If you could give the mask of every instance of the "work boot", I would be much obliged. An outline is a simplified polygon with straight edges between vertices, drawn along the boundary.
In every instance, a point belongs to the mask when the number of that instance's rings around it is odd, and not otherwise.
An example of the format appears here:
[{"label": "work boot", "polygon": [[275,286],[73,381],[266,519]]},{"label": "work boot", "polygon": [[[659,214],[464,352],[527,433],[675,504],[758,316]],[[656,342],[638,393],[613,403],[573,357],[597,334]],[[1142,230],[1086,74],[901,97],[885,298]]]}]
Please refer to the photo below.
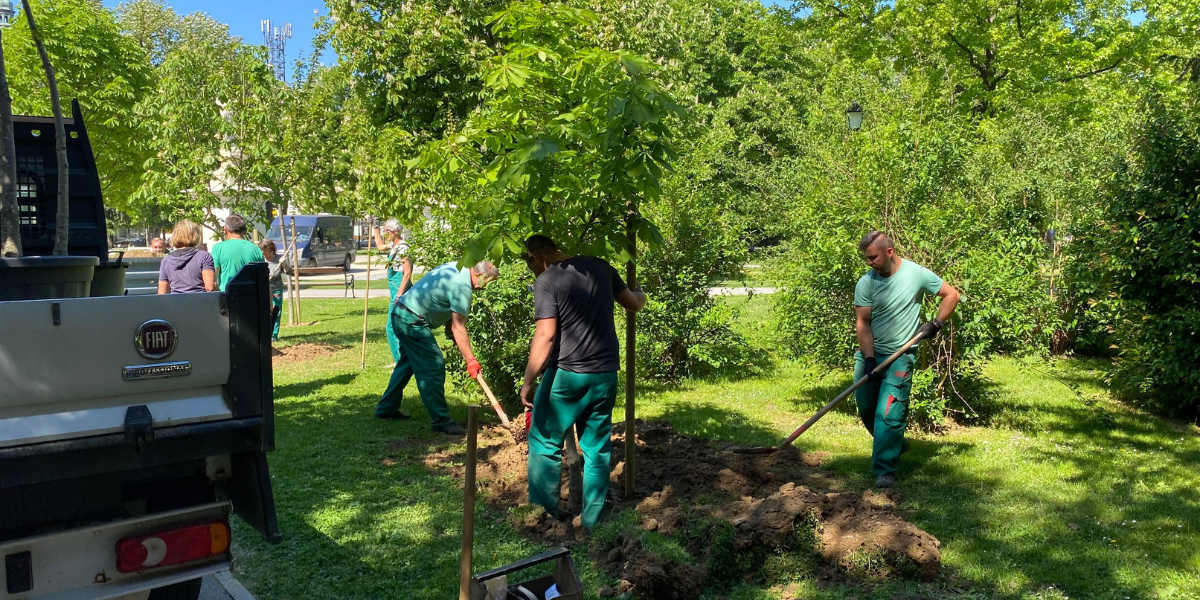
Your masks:
[{"label": "work boot", "polygon": [[374,416],[378,419],[389,420],[406,420],[411,419],[411,415],[401,410],[397,410],[397,412],[388,414],[377,414]]},{"label": "work boot", "polygon": [[895,475],[882,475],[878,477],[875,483],[875,487],[882,489],[893,488],[896,484],[896,480]]},{"label": "work boot", "polygon": [[435,428],[433,430],[449,435],[461,436],[467,434],[466,430],[454,422],[450,422],[450,423],[441,427]]}]

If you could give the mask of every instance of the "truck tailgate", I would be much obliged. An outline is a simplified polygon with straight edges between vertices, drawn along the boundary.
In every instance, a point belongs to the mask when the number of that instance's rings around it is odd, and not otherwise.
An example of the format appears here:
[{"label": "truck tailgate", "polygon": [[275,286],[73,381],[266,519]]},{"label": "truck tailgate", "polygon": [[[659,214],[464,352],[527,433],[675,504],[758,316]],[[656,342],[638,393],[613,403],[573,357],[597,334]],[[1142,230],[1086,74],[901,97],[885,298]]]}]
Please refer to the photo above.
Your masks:
[{"label": "truck tailgate", "polygon": [[[123,431],[127,407],[146,404],[157,427],[231,418],[231,409],[221,393],[230,376],[230,327],[222,293],[45,300],[0,303],[0,448],[19,445]],[[137,334],[144,323],[156,319],[168,322],[175,332],[172,352],[154,360],[139,353]]]}]

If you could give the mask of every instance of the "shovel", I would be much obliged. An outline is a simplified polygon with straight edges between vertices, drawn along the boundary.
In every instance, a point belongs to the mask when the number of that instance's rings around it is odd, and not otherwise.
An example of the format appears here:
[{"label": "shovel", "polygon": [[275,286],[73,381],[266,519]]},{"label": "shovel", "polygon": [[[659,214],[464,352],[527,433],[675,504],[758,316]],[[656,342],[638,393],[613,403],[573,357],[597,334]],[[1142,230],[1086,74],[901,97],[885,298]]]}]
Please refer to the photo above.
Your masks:
[{"label": "shovel", "polygon": [[495,397],[490,388],[480,373],[476,378],[485,395],[488,399],[501,421],[504,427],[510,429],[512,428],[510,420]]},{"label": "shovel", "polygon": [[750,454],[763,455],[776,453],[790,445],[814,424],[856,390],[870,380],[870,376],[874,374],[884,374],[890,365],[899,357],[924,338],[923,333],[918,333],[870,373],[865,375],[856,381],[849,387],[828,403],[777,446],[773,447],[757,447],[735,448],[731,451],[740,454]]}]

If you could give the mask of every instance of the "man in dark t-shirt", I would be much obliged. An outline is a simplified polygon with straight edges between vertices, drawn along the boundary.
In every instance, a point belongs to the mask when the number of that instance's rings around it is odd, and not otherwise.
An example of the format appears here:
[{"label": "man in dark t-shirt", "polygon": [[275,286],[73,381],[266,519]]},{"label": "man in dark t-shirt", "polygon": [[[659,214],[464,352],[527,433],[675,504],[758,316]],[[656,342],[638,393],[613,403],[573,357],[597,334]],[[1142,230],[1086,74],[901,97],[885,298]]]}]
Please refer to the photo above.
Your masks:
[{"label": "man in dark t-shirt", "polygon": [[[614,301],[630,311],[639,311],[647,300],[643,292],[630,290],[613,267],[598,257],[565,255],[547,236],[535,235],[526,240],[525,262],[537,277],[534,285],[536,328],[520,394],[523,403],[533,411],[529,440],[528,479],[530,502],[543,506],[551,516],[558,512],[563,441],[573,426],[578,431],[580,448],[584,457],[582,525],[590,530],[601,519],[608,492],[611,448],[611,415],[616,398],[619,362],[619,345],[614,322]],[[545,372],[534,394],[533,383],[544,368]]]}]

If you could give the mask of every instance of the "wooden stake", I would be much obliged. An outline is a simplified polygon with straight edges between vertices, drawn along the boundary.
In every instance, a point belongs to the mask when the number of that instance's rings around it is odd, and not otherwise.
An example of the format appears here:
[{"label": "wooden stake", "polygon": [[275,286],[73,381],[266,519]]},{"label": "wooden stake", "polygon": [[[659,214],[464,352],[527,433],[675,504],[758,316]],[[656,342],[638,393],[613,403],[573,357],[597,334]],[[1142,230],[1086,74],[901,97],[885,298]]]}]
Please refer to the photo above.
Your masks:
[{"label": "wooden stake", "polygon": [[[365,361],[367,337],[367,321],[370,289],[371,258],[371,237],[370,233],[373,233],[373,226],[371,231],[368,235],[368,242],[367,251],[368,265],[366,275],[366,289],[364,303],[361,360],[360,370],[365,369]],[[389,316],[385,318],[390,318],[390,306],[389,306]]]},{"label": "wooden stake", "polygon": [[292,286],[294,290],[292,295],[292,299],[294,306],[292,317],[294,321],[292,325],[297,325],[301,322],[300,308],[299,287],[298,270],[299,254],[297,244],[297,239],[295,221],[295,217],[293,216],[290,223],[291,235],[292,259],[292,267],[293,273]]},{"label": "wooden stake", "polygon": [[[636,312],[626,311],[626,350],[625,429],[624,493],[626,499],[632,498],[634,493],[636,458],[635,362],[636,356]],[[626,266],[626,285],[632,289],[636,289],[636,235],[632,226],[635,211],[631,210],[627,218],[627,233],[630,249],[630,260]]]},{"label": "wooden stake", "polygon": [[467,439],[464,490],[464,504],[461,559],[460,566],[460,581],[459,600],[470,600],[470,586],[473,557],[474,514],[475,506],[477,442],[479,405],[469,405],[468,410]]}]

